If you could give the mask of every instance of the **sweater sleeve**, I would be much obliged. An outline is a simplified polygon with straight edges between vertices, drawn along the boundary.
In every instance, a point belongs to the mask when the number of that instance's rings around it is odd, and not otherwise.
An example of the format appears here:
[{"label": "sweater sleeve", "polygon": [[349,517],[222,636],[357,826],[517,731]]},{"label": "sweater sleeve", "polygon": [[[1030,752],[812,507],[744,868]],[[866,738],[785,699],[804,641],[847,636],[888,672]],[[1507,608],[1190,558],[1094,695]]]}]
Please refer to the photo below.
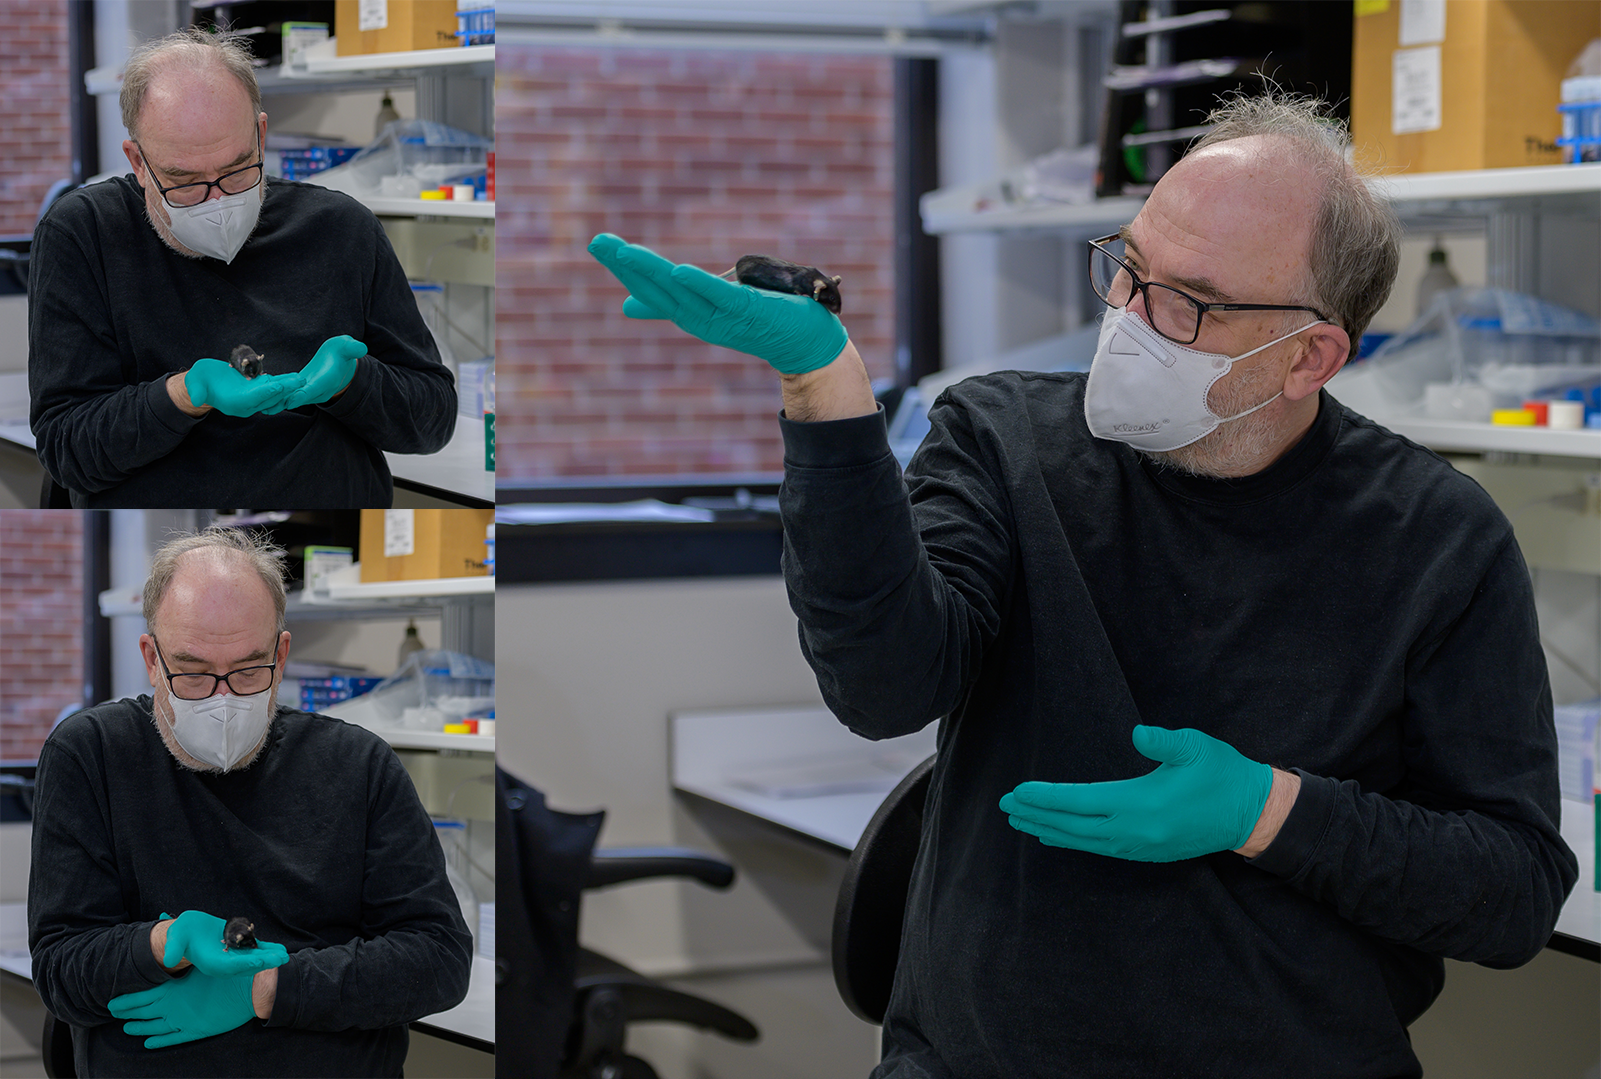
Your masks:
[{"label": "sweater sleeve", "polygon": [[363,934],[341,945],[297,950],[279,970],[275,1002],[266,1025],[328,1031],[389,1027],[454,1007],[466,997],[471,967],[472,940],[447,877],[443,854],[429,818],[399,761],[391,753],[383,755],[368,822],[361,901]]},{"label": "sweater sleeve", "polygon": [[[29,365],[30,421],[41,465],[62,485],[76,491],[97,492],[109,489],[175,450],[200,420],[181,412],[166,393],[165,377],[131,385],[127,375],[132,363],[119,352],[106,281],[95,273],[100,259],[78,239],[92,230],[72,230],[61,219],[83,209],[64,199],[38,227],[33,240],[29,277]],[[188,364],[175,359],[171,369],[176,372]]]},{"label": "sweater sleeve", "polygon": [[48,1010],[59,1019],[77,1026],[92,1026],[114,1021],[105,1004],[114,997],[162,983],[172,978],[154,957],[149,940],[154,921],[126,923],[127,905],[120,881],[102,784],[92,781],[82,762],[52,740],[41,748],[37,772],[28,903],[30,948],[33,982]]},{"label": "sweater sleeve", "polygon": [[403,270],[383,229],[373,218],[374,267],[368,290],[366,322],[361,340],[368,348],[349,387],[339,398],[320,407],[362,439],[385,452],[425,454],[436,452],[448,443],[456,427],[457,393],[450,371],[442,362],[428,327],[421,316]]},{"label": "sweater sleeve", "polygon": [[904,483],[888,446],[883,415],[803,424],[781,419],[785,448],[785,475],[779,500],[784,528],[782,565],[792,607],[800,621],[800,643],[828,706],[852,731],[871,739],[910,734],[955,709],[975,676],[985,648],[997,635],[1013,551],[999,484],[972,478],[982,471],[979,440],[963,421],[964,411],[943,397],[931,411],[932,430]]},{"label": "sweater sleeve", "polygon": [[1414,648],[1406,667],[1405,780],[1395,791],[1365,791],[1355,782],[1303,774],[1302,790],[1276,841],[1252,863],[1278,875],[1371,933],[1434,955],[1508,968],[1530,961],[1545,945],[1578,874],[1577,860],[1560,836],[1552,699],[1526,569],[1516,543],[1509,539],[1501,548],[1461,615],[1441,635]]}]

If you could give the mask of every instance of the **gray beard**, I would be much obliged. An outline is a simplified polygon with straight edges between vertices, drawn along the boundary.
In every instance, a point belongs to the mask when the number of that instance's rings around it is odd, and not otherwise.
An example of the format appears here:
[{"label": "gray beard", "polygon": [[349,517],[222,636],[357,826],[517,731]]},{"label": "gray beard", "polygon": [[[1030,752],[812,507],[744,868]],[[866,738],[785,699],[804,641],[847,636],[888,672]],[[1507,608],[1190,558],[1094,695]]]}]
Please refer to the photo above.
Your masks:
[{"label": "gray beard", "polygon": [[[152,696],[152,721],[164,745],[180,766],[189,771],[207,774],[224,774],[245,770],[257,760],[272,732],[278,712],[277,701],[279,686],[275,684],[269,692],[269,721],[261,740],[247,755],[231,768],[225,769],[202,762],[187,753],[178,742],[172,731],[174,716],[166,694]],[[167,708],[167,715],[163,716],[160,709],[164,702]]]},{"label": "gray beard", "polygon": [[[1189,445],[1168,451],[1139,451],[1160,468],[1202,478],[1237,478],[1258,472],[1270,464],[1278,449],[1279,430],[1273,407],[1269,406],[1221,425],[1209,434]],[[1226,416],[1235,415],[1261,402],[1269,375],[1265,367],[1258,367],[1243,375],[1225,397],[1209,398],[1213,413]]]}]

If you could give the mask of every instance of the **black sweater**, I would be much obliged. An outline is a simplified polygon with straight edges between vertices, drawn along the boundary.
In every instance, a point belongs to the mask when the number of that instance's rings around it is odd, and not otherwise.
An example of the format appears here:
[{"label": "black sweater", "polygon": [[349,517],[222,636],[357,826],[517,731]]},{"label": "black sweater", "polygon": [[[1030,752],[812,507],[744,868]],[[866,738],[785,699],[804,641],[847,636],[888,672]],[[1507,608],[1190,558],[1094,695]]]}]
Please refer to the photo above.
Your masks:
[{"label": "black sweater", "polygon": [[[49,1011],[72,1025],[78,1074],[129,1076],[398,1076],[407,1053],[407,1022],[457,1005],[467,992],[472,946],[429,818],[396,755],[381,739],[360,727],[299,711],[280,710],[262,755],[246,770],[211,776],[183,769],[160,741],[147,696],[104,704],[71,716],[54,731],[39,754],[28,909],[33,981]],[[192,909],[252,918],[258,938],[284,944],[291,958],[279,969],[275,1004],[268,1020],[253,1019],[225,1034],[163,1049],[149,1050],[105,1009],[110,998],[159,984],[169,977],[151,953],[150,932],[160,915]]]},{"label": "black sweater", "polygon": [[[1526,571],[1508,523],[1481,489],[1438,457],[1323,397],[1307,437],[1268,470],[1242,480],[1203,480],[1157,469],[1125,445],[1091,438],[1083,420],[1084,376],[1006,373],[965,381],[944,393],[931,411],[932,431],[901,480],[878,416],[809,425],[785,421],[784,570],[804,649],[831,710],[854,731],[874,739],[910,733],[943,716],[921,850],[916,864],[879,1076],[1002,1079],[1042,1076],[1397,1077],[1421,1074],[1404,1030],[1439,994],[1445,956],[1503,967],[1527,962],[1545,945],[1578,866],[1560,837],[1553,709]],[[1302,790],[1276,841],[1254,861],[1229,852],[1161,865],[1048,847],[1009,826],[996,801],[1021,781],[1085,782],[1127,778],[1153,769],[1129,741],[1135,723],[1203,729],[1255,760],[1299,771]]]},{"label": "black sweater", "polygon": [[[72,494],[73,506],[311,508],[389,507],[393,482],[382,452],[431,453],[446,445],[455,427],[456,393],[381,225],[370,212],[346,195],[307,184],[270,180],[257,228],[232,262],[182,257],[163,244],[146,219],[142,191],[130,175],[75,190],[56,202],[34,233],[30,271],[30,417],[41,465]],[[263,355],[267,375],[302,370],[326,338],[350,334],[368,348],[348,389],[335,401],[268,416],[237,418],[214,411],[196,420],[182,413],[166,394],[165,379],[205,357],[224,359],[242,342]]]}]

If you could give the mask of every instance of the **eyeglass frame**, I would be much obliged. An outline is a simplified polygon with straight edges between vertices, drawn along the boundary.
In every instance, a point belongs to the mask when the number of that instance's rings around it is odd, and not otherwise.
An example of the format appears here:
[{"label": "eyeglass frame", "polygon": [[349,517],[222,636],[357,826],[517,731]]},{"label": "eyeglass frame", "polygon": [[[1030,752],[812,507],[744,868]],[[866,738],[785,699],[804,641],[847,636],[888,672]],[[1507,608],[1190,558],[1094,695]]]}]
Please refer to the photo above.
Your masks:
[{"label": "eyeglass frame", "polygon": [[[226,684],[231,692],[237,696],[255,696],[272,689],[272,679],[263,689],[248,693],[242,693],[233,687],[230,678],[234,674],[266,668],[275,672],[278,664],[257,664],[231,670],[220,675],[209,672],[179,672],[175,675],[166,663],[158,640],[152,632],[151,639],[169,685],[169,692],[178,699],[191,700],[204,700],[216,695],[218,684]],[[189,698],[178,696],[173,680],[178,677],[212,677],[213,683],[210,692],[200,697]]]},{"label": "eyeglass frame", "polygon": [[1150,288],[1160,288],[1176,294],[1191,304],[1196,311],[1195,330],[1190,338],[1184,340],[1164,332],[1152,322],[1151,329],[1164,338],[1177,344],[1189,345],[1198,340],[1203,316],[1211,310],[1226,311],[1286,311],[1301,310],[1311,312],[1324,322],[1333,322],[1326,315],[1314,308],[1303,305],[1244,304],[1201,301],[1183,290],[1157,282],[1145,281],[1122,259],[1101,246],[1114,240],[1127,240],[1122,231],[1101,238],[1088,240],[1087,271],[1092,290],[1103,303],[1115,309],[1115,305],[1096,288],[1094,268],[1094,256],[1097,251],[1114,261],[1129,274],[1134,284],[1129,299],[1122,307],[1126,308],[1137,292],[1144,298],[1147,310],[1151,310]]},{"label": "eyeglass frame", "polygon": [[[211,200],[211,188],[215,188],[225,196],[244,194],[260,185],[264,180],[264,150],[258,129],[258,161],[226,173],[211,181],[192,181],[163,188],[156,177],[154,168],[149,163],[148,156],[137,139],[133,140],[139,151],[147,172],[166,205],[173,209],[191,209]],[[230,192],[223,190],[221,185],[225,180],[252,169],[261,170],[256,182],[240,191]],[[203,186],[207,189],[203,197],[196,202],[185,205],[173,204],[168,196],[169,192],[182,188]]]}]

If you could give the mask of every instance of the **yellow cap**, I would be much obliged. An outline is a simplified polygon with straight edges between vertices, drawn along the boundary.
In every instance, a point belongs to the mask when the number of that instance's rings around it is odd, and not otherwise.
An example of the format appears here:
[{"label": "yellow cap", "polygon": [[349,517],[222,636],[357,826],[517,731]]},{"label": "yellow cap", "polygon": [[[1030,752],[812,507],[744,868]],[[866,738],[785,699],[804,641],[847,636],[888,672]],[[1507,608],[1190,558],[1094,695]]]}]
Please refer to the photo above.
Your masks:
[{"label": "yellow cap", "polygon": [[448,723],[443,726],[443,733],[460,734],[465,734],[470,733],[470,729],[465,723]]},{"label": "yellow cap", "polygon": [[1498,409],[1493,411],[1491,415],[1491,424],[1502,425],[1533,426],[1537,423],[1535,413],[1531,410],[1521,409]]},{"label": "yellow cap", "polygon": [[436,189],[426,190],[421,192],[419,197],[424,200],[443,200],[447,199],[446,193]]}]

